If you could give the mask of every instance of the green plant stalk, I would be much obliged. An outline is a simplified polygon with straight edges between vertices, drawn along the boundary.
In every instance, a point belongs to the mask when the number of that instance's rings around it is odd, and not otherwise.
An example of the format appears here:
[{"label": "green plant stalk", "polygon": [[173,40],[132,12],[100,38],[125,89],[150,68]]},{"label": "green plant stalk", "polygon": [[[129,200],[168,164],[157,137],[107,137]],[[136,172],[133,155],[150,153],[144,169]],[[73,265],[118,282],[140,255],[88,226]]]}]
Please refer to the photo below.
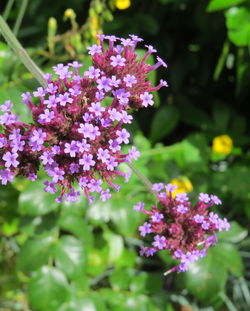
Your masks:
[{"label": "green plant stalk", "polygon": [[11,10],[15,0],[9,0],[6,5],[5,9],[3,13],[3,16],[4,20],[7,20],[9,16]]},{"label": "green plant stalk", "polygon": [[134,165],[135,164],[129,163],[127,163],[127,164],[140,180],[146,187],[147,188],[154,194],[155,197],[155,193],[152,189],[152,184],[147,177],[142,174]]},{"label": "green plant stalk", "polygon": [[238,310],[232,302],[227,295],[222,292],[220,292],[219,295],[220,297],[223,301],[227,307],[229,311],[236,311]]},{"label": "green plant stalk", "polygon": [[28,3],[28,0],[22,0],[20,9],[14,26],[13,31],[14,35],[17,36],[18,32],[24,16]]},{"label": "green plant stalk", "polygon": [[4,20],[0,14],[0,30],[3,36],[8,44],[14,51],[17,55],[18,57],[25,66],[32,74],[43,87],[46,88],[47,86],[47,81],[44,79],[42,71],[37,66],[30,57],[26,51],[19,42],[7,24]]},{"label": "green plant stalk", "polygon": [[227,57],[229,52],[229,42],[227,41],[226,40],[223,46],[222,51],[217,64],[214,73],[213,78],[216,82],[217,81],[221,73],[225,63]]}]

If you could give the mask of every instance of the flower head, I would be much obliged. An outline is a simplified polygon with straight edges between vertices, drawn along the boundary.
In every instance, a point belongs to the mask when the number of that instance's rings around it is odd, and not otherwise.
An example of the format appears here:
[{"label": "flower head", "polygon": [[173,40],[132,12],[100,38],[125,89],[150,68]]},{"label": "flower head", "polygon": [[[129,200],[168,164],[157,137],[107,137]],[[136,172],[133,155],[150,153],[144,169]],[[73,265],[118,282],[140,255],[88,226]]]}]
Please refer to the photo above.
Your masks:
[{"label": "flower head", "polygon": [[[205,256],[208,248],[217,242],[215,231],[230,230],[230,225],[226,218],[222,219],[215,213],[209,212],[209,208],[213,205],[221,202],[217,196],[201,193],[198,198],[198,202],[192,207],[185,192],[173,196],[174,187],[169,184],[165,186],[163,183],[153,184],[152,190],[155,191],[159,201],[158,206],[151,206],[150,210],[144,209],[144,203],[140,202],[134,206],[134,210],[142,212],[149,216],[149,220],[139,227],[140,235],[144,237],[146,235],[151,236],[151,243],[150,247],[142,247],[140,251],[140,255],[150,256],[156,252],[165,249],[169,250],[174,258],[180,260],[180,264],[168,271],[168,273],[174,271],[183,272],[188,270],[189,264]],[[167,195],[165,190],[168,190]]]},{"label": "flower head", "polygon": [[[52,74],[47,74],[45,78],[48,84],[46,88],[40,87],[32,93],[33,97],[29,92],[22,94],[22,103],[27,105],[31,111],[33,120],[32,124],[23,124],[11,111],[12,105],[9,100],[0,106],[0,120],[3,130],[0,134],[0,179],[3,185],[13,180],[14,176],[24,176],[31,180],[35,180],[40,165],[42,165],[49,179],[45,184],[44,190],[51,193],[60,192],[56,201],[60,202],[64,199],[75,203],[80,193],[74,189],[80,186],[91,203],[94,199],[88,193],[96,192],[104,202],[111,196],[108,185],[118,191],[120,187],[111,181],[118,175],[123,176],[126,181],[129,175],[119,171],[118,164],[137,159],[141,154],[132,145],[127,154],[123,154],[121,145],[129,143],[130,134],[123,126],[132,122],[131,110],[153,105],[152,94],[153,89],[147,75],[153,68],[146,63],[148,52],[141,61],[134,50],[136,46],[142,39],[132,34],[128,39],[111,36],[99,35],[100,45],[96,44],[88,48],[88,53],[92,56],[93,64],[80,76],[78,69],[83,65],[76,61],[66,64],[61,63],[52,67],[56,76],[53,80]],[[105,102],[106,97],[113,99],[109,105]],[[165,64],[162,60],[158,59],[157,66]],[[108,41],[108,45],[103,44],[104,39]]]}]

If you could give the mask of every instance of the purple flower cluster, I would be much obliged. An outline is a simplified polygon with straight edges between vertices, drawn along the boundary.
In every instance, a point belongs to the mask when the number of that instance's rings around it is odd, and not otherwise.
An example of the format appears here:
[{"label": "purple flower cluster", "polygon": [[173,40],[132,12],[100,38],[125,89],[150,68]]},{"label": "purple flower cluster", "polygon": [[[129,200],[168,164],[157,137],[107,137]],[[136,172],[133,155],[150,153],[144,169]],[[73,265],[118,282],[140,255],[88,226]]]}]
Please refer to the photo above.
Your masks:
[{"label": "purple flower cluster", "polygon": [[158,206],[153,205],[150,210],[146,210],[144,203],[140,202],[134,206],[134,210],[138,212],[141,211],[149,216],[149,220],[139,227],[139,231],[141,236],[151,235],[151,243],[150,247],[141,247],[140,255],[151,256],[156,252],[165,249],[169,250],[174,259],[180,260],[180,264],[166,272],[169,273],[175,271],[182,272],[187,271],[190,263],[197,261],[200,258],[205,256],[208,248],[217,243],[216,231],[229,230],[230,226],[226,218],[222,219],[215,213],[208,209],[213,205],[219,205],[223,203],[217,196],[204,193],[200,193],[196,204],[192,206],[186,193],[176,194],[175,198],[172,193],[178,187],[172,184],[164,185],[163,183],[153,184],[152,190],[155,191],[158,199]]},{"label": "purple flower cluster", "polygon": [[[151,66],[145,63],[148,56],[155,51],[151,46],[147,46],[148,50],[141,61],[135,51],[136,44],[143,40],[132,34],[129,39],[121,39],[114,36],[99,35],[100,45],[89,46],[88,50],[93,59],[93,64],[81,76],[78,69],[83,65],[75,61],[66,65],[62,64],[53,67],[56,78],[52,79],[52,74],[46,74],[47,88],[39,87],[33,94],[33,98],[29,92],[22,94],[22,104],[26,104],[32,112],[33,124],[25,124],[19,121],[17,116],[11,113],[12,104],[8,100],[1,107],[0,124],[4,127],[0,137],[0,180],[4,185],[13,180],[14,176],[24,176],[34,181],[41,163],[50,180],[44,182],[46,192],[53,194],[60,190],[57,202],[64,200],[75,202],[80,194],[76,189],[80,186],[89,200],[93,201],[92,193],[97,192],[103,202],[111,196],[110,189],[102,189],[103,181],[118,191],[119,187],[111,181],[118,175],[128,179],[128,174],[123,173],[118,170],[118,164],[138,158],[140,154],[133,145],[125,155],[121,151],[121,145],[129,143],[130,134],[123,126],[131,123],[133,118],[128,112],[132,109],[154,105],[151,92],[168,85],[164,80],[156,87],[152,87],[147,77],[147,72],[166,65],[159,57],[155,66]],[[108,47],[105,49],[104,40],[108,40]],[[107,104],[107,99],[112,99],[111,104]]]}]

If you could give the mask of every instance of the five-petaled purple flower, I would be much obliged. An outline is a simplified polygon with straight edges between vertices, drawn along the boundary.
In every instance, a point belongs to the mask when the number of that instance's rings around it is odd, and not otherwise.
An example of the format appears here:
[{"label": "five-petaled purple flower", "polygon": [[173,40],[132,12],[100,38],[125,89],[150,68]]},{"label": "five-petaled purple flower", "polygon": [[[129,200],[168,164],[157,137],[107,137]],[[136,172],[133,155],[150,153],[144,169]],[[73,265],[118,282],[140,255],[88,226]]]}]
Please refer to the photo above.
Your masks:
[{"label": "five-petaled purple flower", "polygon": [[145,235],[151,233],[152,231],[151,226],[152,225],[146,222],[141,226],[139,227],[140,235],[144,237]]},{"label": "five-petaled purple flower", "polygon": [[5,167],[9,168],[10,167],[12,166],[16,168],[18,166],[19,162],[17,159],[18,158],[18,154],[17,153],[13,153],[7,152],[3,155],[3,159],[5,162]]},{"label": "five-petaled purple flower", "polygon": [[111,64],[113,67],[120,66],[125,66],[126,59],[120,55],[116,55],[118,56],[112,56],[110,57],[111,63]]}]

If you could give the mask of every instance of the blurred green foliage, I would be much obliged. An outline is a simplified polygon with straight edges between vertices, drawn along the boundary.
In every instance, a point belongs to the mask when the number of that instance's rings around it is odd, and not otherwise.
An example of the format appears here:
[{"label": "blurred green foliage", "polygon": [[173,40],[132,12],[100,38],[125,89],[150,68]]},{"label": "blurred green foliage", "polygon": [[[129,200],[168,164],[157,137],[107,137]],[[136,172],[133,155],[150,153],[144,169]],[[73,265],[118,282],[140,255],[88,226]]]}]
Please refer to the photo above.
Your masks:
[{"label": "blurred green foliage", "polygon": [[[0,187],[0,310],[47,311],[100,311],[104,310],[125,311],[222,310],[250,310],[250,239],[248,235],[250,216],[250,178],[249,125],[244,105],[249,99],[249,57],[250,35],[249,2],[242,0],[213,0],[209,1],[183,0],[134,0],[129,8],[123,11],[115,10],[115,1],[94,1],[72,0],[70,6],[75,14],[67,16],[68,1],[63,0],[55,2],[37,0],[28,2],[18,32],[18,37],[38,64],[46,71],[57,62],[78,58],[88,67],[90,62],[85,49],[93,40],[93,15],[97,18],[98,31],[124,36],[130,33],[135,33],[157,48],[160,56],[169,62],[169,71],[151,77],[155,85],[160,78],[167,78],[170,87],[155,96],[156,107],[135,113],[136,120],[130,128],[134,143],[142,154],[136,165],[152,182],[167,182],[184,175],[193,183],[192,199],[200,192],[216,193],[225,203],[219,212],[231,220],[231,231],[218,234],[219,244],[211,249],[207,257],[192,265],[189,272],[162,277],[164,272],[175,263],[164,250],[157,256],[145,259],[138,256],[138,248],[142,243],[136,228],[144,222],[144,216],[134,212],[132,208],[138,201],[153,203],[153,198],[134,176],[107,203],[97,202],[90,206],[83,196],[77,204],[56,204],[52,195],[43,192],[42,172],[39,181],[30,182],[20,179],[11,185]],[[0,42],[0,102],[11,99],[21,120],[27,122],[31,119],[26,107],[20,104],[22,91],[33,91],[37,84],[4,42]],[[212,138],[225,134],[233,139],[233,147],[229,155],[216,154],[212,147]],[[20,13],[22,1],[6,1],[2,8],[13,28]],[[67,40],[73,30],[75,40]],[[47,29],[49,17],[55,18]],[[6,13],[6,4],[13,6]],[[53,33],[53,26],[56,19],[57,23]],[[56,31],[60,34],[57,42]],[[87,25],[83,30],[80,25]]]}]

